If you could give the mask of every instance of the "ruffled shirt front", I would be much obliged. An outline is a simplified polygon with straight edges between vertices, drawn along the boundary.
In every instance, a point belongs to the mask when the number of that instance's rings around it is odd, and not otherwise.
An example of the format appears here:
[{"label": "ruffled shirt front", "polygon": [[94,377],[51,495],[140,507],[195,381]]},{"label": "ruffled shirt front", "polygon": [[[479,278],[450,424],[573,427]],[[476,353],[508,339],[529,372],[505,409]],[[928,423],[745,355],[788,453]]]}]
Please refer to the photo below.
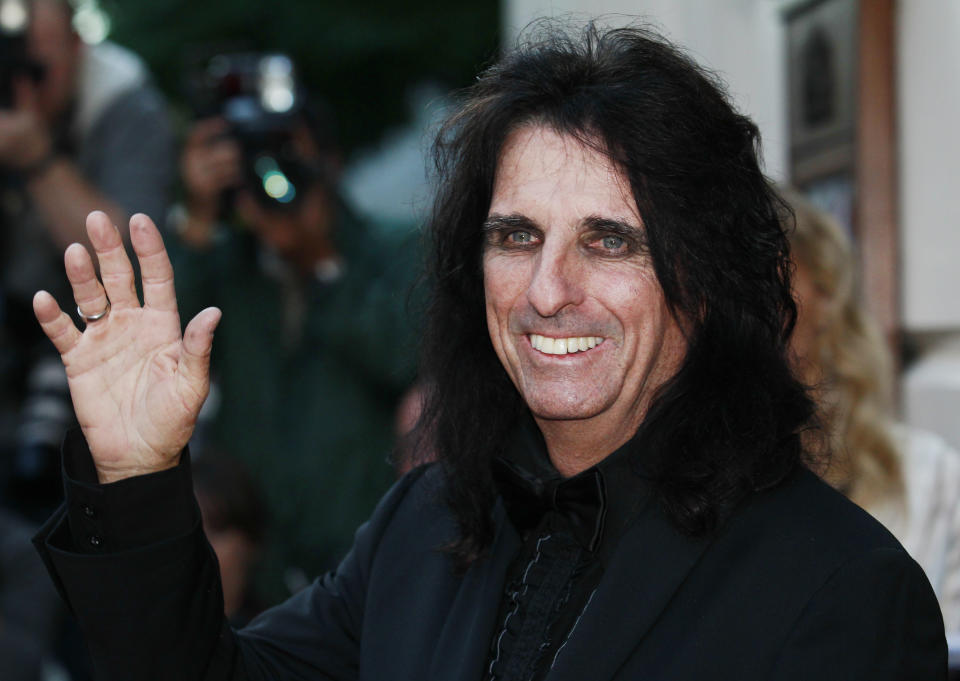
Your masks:
[{"label": "ruffled shirt front", "polygon": [[[525,506],[522,492],[501,476],[495,475],[501,494],[507,502],[508,515],[523,539],[523,545],[508,571],[486,669],[485,681],[538,681],[546,676],[563,653],[566,642],[575,635],[578,621],[587,608],[620,537],[648,495],[648,485],[631,465],[634,442],[630,441],[595,466],[565,480],[551,464],[540,432],[531,420],[521,425],[508,450],[495,466],[511,468],[528,481],[529,497]],[[585,511],[590,515],[585,521],[560,503],[559,507],[544,503],[533,495],[553,497],[563,496],[552,491],[558,488],[577,486],[587,489],[593,486],[593,478],[599,479],[599,508]],[[593,542],[581,525],[592,526],[595,519],[598,530]],[[530,507],[542,506],[540,518],[530,517]]]}]

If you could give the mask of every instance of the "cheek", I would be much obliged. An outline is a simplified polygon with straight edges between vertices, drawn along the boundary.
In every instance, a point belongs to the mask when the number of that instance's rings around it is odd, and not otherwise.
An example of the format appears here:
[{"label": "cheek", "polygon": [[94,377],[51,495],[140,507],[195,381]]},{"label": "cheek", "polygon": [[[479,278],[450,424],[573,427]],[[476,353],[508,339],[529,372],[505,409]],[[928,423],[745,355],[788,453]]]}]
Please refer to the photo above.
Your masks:
[{"label": "cheek", "polygon": [[686,353],[686,339],[679,324],[670,311],[658,283],[644,279],[640,284],[629,287],[630,304],[622,307],[620,315],[614,312],[623,326],[628,355],[641,360],[645,381],[647,372],[652,372],[658,382],[671,375],[678,369]]},{"label": "cheek", "polygon": [[510,326],[510,316],[518,295],[522,294],[522,286],[512,267],[501,258],[484,258],[483,267],[483,277],[487,327],[491,342],[498,357],[506,364],[508,347],[511,343]]},{"label": "cheek", "polygon": [[607,278],[600,282],[598,289],[604,301],[604,307],[619,321],[627,335],[647,334],[660,326],[667,315],[662,293],[655,279],[642,272],[631,271]]},{"label": "cheek", "polygon": [[513,297],[513,290],[516,286],[516,279],[500,258],[490,257],[485,257],[483,263],[483,283],[488,322],[492,329],[495,320],[506,315]]},{"label": "cheek", "polygon": [[825,305],[821,297],[815,292],[811,291],[801,295],[797,294],[797,320],[790,341],[790,347],[800,360],[816,361],[822,334],[827,324],[826,319]]}]

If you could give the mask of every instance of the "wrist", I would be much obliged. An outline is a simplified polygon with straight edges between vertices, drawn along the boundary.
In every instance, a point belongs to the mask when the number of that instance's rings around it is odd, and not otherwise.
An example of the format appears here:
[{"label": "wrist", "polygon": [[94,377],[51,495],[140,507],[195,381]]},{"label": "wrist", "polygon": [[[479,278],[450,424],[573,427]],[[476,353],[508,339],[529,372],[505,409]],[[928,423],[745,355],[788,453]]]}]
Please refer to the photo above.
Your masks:
[{"label": "wrist", "polygon": [[103,485],[118,482],[130,478],[154,474],[176,467],[180,462],[180,454],[174,458],[161,464],[148,467],[142,467],[116,468],[96,465],[97,476],[99,484]]},{"label": "wrist", "polygon": [[173,466],[157,469],[140,469],[125,471],[104,471],[100,469],[97,470],[98,484],[105,485],[114,483],[131,478],[140,477],[154,473],[158,473],[173,467]]}]

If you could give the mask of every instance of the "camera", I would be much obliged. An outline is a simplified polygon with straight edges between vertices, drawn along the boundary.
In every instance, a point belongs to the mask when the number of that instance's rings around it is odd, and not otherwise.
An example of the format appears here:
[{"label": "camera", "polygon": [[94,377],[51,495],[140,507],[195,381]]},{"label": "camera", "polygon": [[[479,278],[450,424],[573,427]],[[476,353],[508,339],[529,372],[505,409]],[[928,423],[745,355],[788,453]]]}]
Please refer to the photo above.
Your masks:
[{"label": "camera", "polygon": [[14,105],[14,96],[13,87],[15,79],[25,77],[38,82],[42,80],[45,74],[44,66],[29,57],[27,46],[27,32],[30,20],[30,9],[28,0],[0,0],[0,108],[8,109]]},{"label": "camera", "polygon": [[238,53],[213,56],[193,72],[188,83],[188,96],[198,117],[221,116],[229,123],[229,134],[238,141],[242,153],[245,184],[264,207],[270,210],[282,210],[294,208],[306,186],[324,178],[322,165],[302,159],[293,149],[292,133],[304,116],[304,93],[298,82],[293,62],[287,55],[276,53]]}]

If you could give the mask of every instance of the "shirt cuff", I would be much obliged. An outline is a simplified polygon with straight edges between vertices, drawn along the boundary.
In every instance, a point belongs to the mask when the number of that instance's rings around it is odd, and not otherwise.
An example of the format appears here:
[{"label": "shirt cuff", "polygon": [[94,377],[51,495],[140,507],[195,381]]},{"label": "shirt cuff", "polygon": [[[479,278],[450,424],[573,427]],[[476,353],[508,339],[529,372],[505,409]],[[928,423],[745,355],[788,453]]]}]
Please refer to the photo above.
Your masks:
[{"label": "shirt cuff", "polygon": [[190,533],[200,521],[200,513],[193,493],[189,453],[185,448],[177,466],[160,472],[136,476],[108,484],[100,484],[91,454],[80,429],[76,428],[67,432],[62,449],[63,479],[72,550],[83,553],[102,554],[138,548]]}]

